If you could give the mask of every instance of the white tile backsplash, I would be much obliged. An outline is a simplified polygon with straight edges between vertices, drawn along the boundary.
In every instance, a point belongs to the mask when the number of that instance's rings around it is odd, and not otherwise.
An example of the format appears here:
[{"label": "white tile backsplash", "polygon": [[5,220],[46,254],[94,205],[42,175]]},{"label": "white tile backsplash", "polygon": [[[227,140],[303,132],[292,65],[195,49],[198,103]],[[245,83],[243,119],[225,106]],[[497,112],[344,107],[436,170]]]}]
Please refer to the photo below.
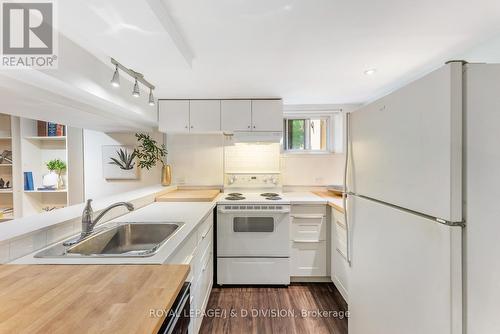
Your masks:
[{"label": "white tile backsplash", "polygon": [[240,143],[232,146],[226,146],[224,154],[224,166],[225,172],[253,173],[256,172],[280,172],[280,143],[274,143],[253,144],[245,143]]}]

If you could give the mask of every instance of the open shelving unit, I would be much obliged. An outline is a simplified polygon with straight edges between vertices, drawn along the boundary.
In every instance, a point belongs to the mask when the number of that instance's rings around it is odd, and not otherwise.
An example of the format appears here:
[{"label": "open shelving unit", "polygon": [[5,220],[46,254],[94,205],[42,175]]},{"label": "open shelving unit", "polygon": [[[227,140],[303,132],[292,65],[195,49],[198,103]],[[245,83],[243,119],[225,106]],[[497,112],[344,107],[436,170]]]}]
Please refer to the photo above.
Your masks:
[{"label": "open shelving unit", "polygon": [[13,137],[13,132],[15,132],[15,121],[18,119],[5,114],[0,114],[0,154],[2,154],[5,150],[12,151],[12,163],[6,162],[4,161],[0,162],[0,179],[2,179],[5,187],[6,183],[9,182],[9,188],[0,188],[0,223],[16,218],[17,209],[15,205],[18,199],[15,190],[15,186],[16,182],[15,178],[17,175],[15,169],[16,165],[14,161],[17,160],[17,150],[16,143]]}]

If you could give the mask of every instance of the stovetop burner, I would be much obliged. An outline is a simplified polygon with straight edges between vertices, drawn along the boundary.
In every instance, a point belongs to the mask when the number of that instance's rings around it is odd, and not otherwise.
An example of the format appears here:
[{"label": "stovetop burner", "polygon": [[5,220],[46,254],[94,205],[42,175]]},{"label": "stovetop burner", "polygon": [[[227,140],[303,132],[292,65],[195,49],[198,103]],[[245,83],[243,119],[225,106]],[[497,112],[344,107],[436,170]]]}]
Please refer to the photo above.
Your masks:
[{"label": "stovetop burner", "polygon": [[241,193],[228,193],[227,196],[232,197],[242,197],[243,194]]},{"label": "stovetop burner", "polygon": [[279,197],[279,194],[275,193],[261,193],[263,194],[259,194],[261,195],[259,196],[266,197],[266,199],[273,197]]},{"label": "stovetop burner", "polygon": [[229,196],[225,197],[226,200],[235,201],[240,200],[244,200],[245,198],[246,197],[238,196]]},{"label": "stovetop burner", "polygon": [[264,199],[269,200],[281,200],[282,198],[276,195],[276,196],[267,197]]}]

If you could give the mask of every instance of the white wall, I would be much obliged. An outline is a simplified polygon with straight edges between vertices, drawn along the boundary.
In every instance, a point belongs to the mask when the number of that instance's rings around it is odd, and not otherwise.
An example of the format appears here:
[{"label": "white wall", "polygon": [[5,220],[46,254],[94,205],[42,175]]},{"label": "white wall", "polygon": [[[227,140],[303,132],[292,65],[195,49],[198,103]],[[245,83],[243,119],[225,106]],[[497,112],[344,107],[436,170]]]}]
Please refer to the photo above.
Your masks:
[{"label": "white wall", "polygon": [[[150,170],[140,170],[139,179],[135,180],[107,180],[103,178],[102,149],[102,145],[131,145],[135,146],[137,143],[134,133],[115,133],[111,134],[90,130],[84,130],[84,175],[85,195],[86,199],[92,198],[93,199],[128,191],[147,186],[159,184],[161,175],[161,164]],[[155,133],[151,136],[160,143],[163,143],[163,135],[159,133]]]},{"label": "white wall", "polygon": [[281,168],[283,185],[288,186],[312,186],[341,185],[343,182],[343,175],[345,154],[283,154],[281,158]]}]

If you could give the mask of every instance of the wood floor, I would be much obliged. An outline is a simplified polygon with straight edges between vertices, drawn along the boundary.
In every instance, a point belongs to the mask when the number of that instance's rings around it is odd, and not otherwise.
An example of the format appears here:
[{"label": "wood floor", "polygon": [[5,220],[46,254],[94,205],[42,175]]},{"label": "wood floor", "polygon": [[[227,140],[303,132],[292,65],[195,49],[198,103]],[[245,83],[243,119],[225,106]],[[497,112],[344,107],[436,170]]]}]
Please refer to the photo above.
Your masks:
[{"label": "wood floor", "polygon": [[276,334],[283,333],[290,334],[294,333],[299,334],[311,333],[316,334],[347,334],[348,322],[345,316],[347,305],[334,285],[330,283],[296,283],[287,287],[232,287],[214,288],[209,299],[205,316],[200,330],[201,334],[215,333],[219,334],[226,333],[241,333]]}]

